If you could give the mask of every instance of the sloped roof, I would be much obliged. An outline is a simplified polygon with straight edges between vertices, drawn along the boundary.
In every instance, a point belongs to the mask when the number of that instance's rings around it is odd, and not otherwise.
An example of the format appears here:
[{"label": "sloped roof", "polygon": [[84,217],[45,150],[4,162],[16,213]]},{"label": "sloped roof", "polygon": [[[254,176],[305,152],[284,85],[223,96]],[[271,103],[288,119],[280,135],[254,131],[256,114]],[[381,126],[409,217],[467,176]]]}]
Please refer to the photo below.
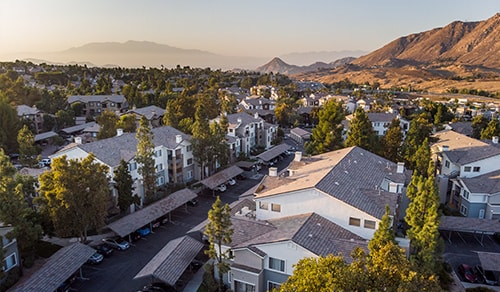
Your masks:
[{"label": "sloped roof", "polygon": [[310,138],[311,132],[308,131],[297,127],[290,130],[290,133],[298,136],[301,137],[308,139]]},{"label": "sloped roof", "polygon": [[478,256],[482,267],[484,270],[495,271],[500,271],[500,253],[487,252],[483,252],[477,251]]},{"label": "sloped roof", "polygon": [[18,291],[53,292],[67,279],[81,267],[96,251],[92,248],[81,243],[76,243],[62,248],[50,257],[48,261],[24,283],[13,290],[14,291]]},{"label": "sloped roof", "polygon": [[77,125],[62,129],[62,131],[68,134],[71,134],[79,131],[83,131],[86,128],[93,126],[97,124],[96,122],[88,122],[90,123],[86,123],[78,125]]},{"label": "sloped roof", "polygon": [[244,172],[243,171],[242,169],[234,165],[233,165],[210,176],[210,177],[206,178],[199,182],[211,189],[215,189],[218,186],[226,182],[230,179]]},{"label": "sloped roof", "polygon": [[447,156],[450,161],[456,164],[462,165],[485,159],[495,156],[500,155],[500,148],[494,146],[484,142],[450,130],[445,130],[436,133],[432,136],[438,139],[438,142],[434,143],[431,147],[434,152],[440,152],[443,150],[443,146],[448,146],[448,151],[442,152],[442,154]]},{"label": "sloped roof", "polygon": [[170,285],[174,286],[183,273],[203,247],[203,243],[200,242],[189,236],[184,236],[170,241],[152,258],[134,278],[135,279],[147,276],[152,276]]},{"label": "sloped roof", "polygon": [[58,134],[52,131],[47,131],[49,132],[46,132],[35,135],[34,140],[35,142],[50,138],[58,136]]},{"label": "sloped roof", "polygon": [[238,119],[241,119],[241,123],[242,125],[246,125],[252,123],[256,123],[262,121],[262,117],[261,119],[260,117],[256,119],[255,117],[245,112],[241,112],[239,113],[231,114],[227,115],[228,123],[230,124],[237,125],[238,123]]},{"label": "sloped roof", "polygon": [[393,212],[398,202],[398,194],[385,192],[379,188],[384,179],[398,183],[406,183],[408,173],[396,173],[397,164],[361,148],[354,146],[303,159],[299,162],[293,161],[288,169],[294,174],[286,178],[274,177],[269,177],[264,181],[262,189],[256,193],[256,198],[281,194],[302,189],[315,188],[369,214],[377,218],[381,218],[385,212],[385,204],[388,204]]},{"label": "sloped roof", "polygon": [[475,193],[479,193],[494,194],[500,192],[500,170],[495,171],[471,178],[459,178],[464,184],[470,192]]},{"label": "sloped roof", "polygon": [[[98,159],[107,165],[113,167],[119,165],[121,158],[127,161],[131,159],[130,153],[136,153],[137,149],[137,139],[135,133],[124,133],[120,136],[116,136],[88,143],[82,144],[72,145],[72,147],[78,147],[88,153],[93,153],[96,157]],[[153,141],[154,145],[158,146],[162,145],[169,149],[174,149],[180,144],[176,142],[176,135],[181,135],[183,140],[190,140],[191,136],[184,133],[170,126],[164,126],[151,129],[154,136]]]},{"label": "sloped roof", "polygon": [[399,115],[395,113],[383,113],[369,112],[367,113],[368,119],[372,122],[382,122],[386,123],[390,122]]},{"label": "sloped roof", "polygon": [[189,189],[185,188],[169,195],[165,198],[158,201],[118,220],[108,225],[110,229],[122,237],[127,235],[157,219],[183,205],[198,196],[195,193]]},{"label": "sloped roof", "polygon": [[267,150],[260,154],[256,156],[259,159],[265,162],[268,162],[291,148],[291,146],[285,143],[282,143],[282,144],[275,146],[268,150]]},{"label": "sloped roof", "polygon": [[450,216],[441,216],[440,221],[439,230],[462,232],[477,233],[477,232],[491,234],[500,233],[500,223],[498,220],[484,219],[464,217]]},{"label": "sloped roof", "polygon": [[18,117],[19,116],[31,115],[35,115],[42,112],[35,107],[31,107],[26,105],[18,105],[16,108]]},{"label": "sloped roof", "polygon": [[144,116],[149,120],[160,117],[164,115],[166,111],[163,109],[159,107],[154,105],[150,105],[145,107],[132,109],[128,111],[127,110],[127,114],[133,113],[137,114],[141,116]]},{"label": "sloped roof", "polygon": [[102,102],[109,101],[119,103],[124,103],[126,102],[126,98],[122,95],[76,95],[72,96],[68,96],[68,104],[71,104],[75,102],[81,102],[85,103],[92,102]]}]

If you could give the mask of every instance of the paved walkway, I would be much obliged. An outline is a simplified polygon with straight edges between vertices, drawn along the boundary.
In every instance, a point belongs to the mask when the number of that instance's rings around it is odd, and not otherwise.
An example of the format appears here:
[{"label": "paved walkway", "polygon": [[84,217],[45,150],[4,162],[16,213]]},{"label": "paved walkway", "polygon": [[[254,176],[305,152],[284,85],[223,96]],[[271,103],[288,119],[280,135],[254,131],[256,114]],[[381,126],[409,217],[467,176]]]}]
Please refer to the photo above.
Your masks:
[{"label": "paved walkway", "polygon": [[210,264],[214,260],[211,259],[200,268],[198,270],[193,276],[191,279],[186,285],[183,290],[183,291],[188,292],[196,292],[202,283],[203,281],[203,276],[205,272],[206,272],[204,267],[206,264]]}]

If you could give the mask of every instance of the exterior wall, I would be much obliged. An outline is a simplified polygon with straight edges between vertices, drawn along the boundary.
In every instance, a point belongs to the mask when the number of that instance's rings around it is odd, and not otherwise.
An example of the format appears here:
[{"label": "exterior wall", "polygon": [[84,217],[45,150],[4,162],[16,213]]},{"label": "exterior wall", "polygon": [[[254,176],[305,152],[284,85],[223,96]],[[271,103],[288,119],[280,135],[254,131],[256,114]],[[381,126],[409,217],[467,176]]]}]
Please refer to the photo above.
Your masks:
[{"label": "exterior wall", "polygon": [[236,281],[249,284],[255,286],[255,292],[265,292],[266,290],[262,288],[262,271],[260,274],[256,274],[245,270],[231,268],[229,272],[229,278],[231,289],[232,291],[236,291],[235,282]]},{"label": "exterior wall", "polygon": [[234,259],[233,263],[236,264],[244,265],[253,268],[258,269],[262,269],[263,263],[263,259],[254,253],[246,249],[239,249],[241,250],[237,250],[233,251],[234,255]]},{"label": "exterior wall", "polygon": [[[306,189],[285,194],[259,198],[255,199],[257,208],[256,211],[256,218],[260,220],[264,220],[314,212],[324,217],[338,225],[366,239],[371,239],[376,229],[363,228],[365,220],[375,221],[377,229],[380,219],[374,217],[329,195],[323,193],[315,189]],[[349,217],[358,218],[361,220],[360,227],[349,225]],[[275,212],[271,210],[271,204],[281,204],[281,212]],[[264,210],[260,208],[260,202],[264,202],[268,203],[268,210]]]},{"label": "exterior wall", "polygon": [[[484,210],[481,213],[484,212],[483,217],[484,218],[486,218],[486,214],[487,204],[485,203],[472,203],[462,198],[460,210],[461,214],[467,217],[472,218],[480,218],[480,214],[480,210]],[[465,210],[462,208],[464,208],[468,209],[466,215],[463,210]]]},{"label": "exterior wall", "polygon": [[6,234],[13,228],[9,227],[0,227],[0,241],[2,242],[4,257],[0,263],[2,268],[6,268],[5,272],[19,265],[20,261],[19,253],[17,245],[17,239],[9,240],[7,239]]},{"label": "exterior wall", "polygon": [[[500,155],[496,156],[485,159],[475,162],[469,164],[465,164],[461,166],[460,172],[460,176],[469,178],[474,177],[491,172],[495,171],[499,169],[500,161]],[[475,172],[473,169],[475,167],[480,167],[480,170]],[[465,172],[465,167],[470,167],[470,171],[469,172]]]},{"label": "exterior wall", "polygon": [[[444,175],[449,176],[453,173],[456,172],[460,173],[460,167],[451,162],[449,158],[447,157],[446,152],[443,152],[442,155],[441,168],[440,173]],[[449,166],[446,165],[449,163]],[[446,162],[447,160],[448,162],[448,163]]]},{"label": "exterior wall", "polygon": [[[308,257],[316,257],[315,254],[290,241],[286,241],[284,242],[272,243],[260,245],[256,246],[267,254],[264,260],[264,269],[272,272],[278,274],[282,275],[287,278],[288,276],[293,274],[294,266],[300,259]],[[269,268],[269,259],[270,257],[286,261],[285,262],[285,271],[283,272],[275,270]]]}]

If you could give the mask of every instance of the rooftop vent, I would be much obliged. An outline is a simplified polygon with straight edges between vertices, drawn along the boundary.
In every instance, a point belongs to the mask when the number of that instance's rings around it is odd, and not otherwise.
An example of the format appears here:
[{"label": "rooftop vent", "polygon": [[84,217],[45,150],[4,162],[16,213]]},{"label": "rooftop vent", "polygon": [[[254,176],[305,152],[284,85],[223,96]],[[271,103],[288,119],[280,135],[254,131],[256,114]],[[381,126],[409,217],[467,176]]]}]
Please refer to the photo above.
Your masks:
[{"label": "rooftop vent", "polygon": [[277,175],[278,170],[277,167],[269,167],[269,176],[272,177],[276,177]]}]

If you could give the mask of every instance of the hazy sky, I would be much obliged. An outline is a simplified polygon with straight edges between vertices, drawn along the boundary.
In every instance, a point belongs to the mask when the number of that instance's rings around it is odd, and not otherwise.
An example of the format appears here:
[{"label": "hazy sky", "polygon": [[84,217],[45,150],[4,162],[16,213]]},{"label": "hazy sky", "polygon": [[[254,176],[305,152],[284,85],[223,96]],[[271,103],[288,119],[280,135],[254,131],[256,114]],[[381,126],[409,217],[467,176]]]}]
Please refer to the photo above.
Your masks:
[{"label": "hazy sky", "polygon": [[187,49],[199,49],[225,55],[266,57],[296,52],[354,50],[372,51],[398,37],[447,25],[454,20],[469,21],[485,20],[500,11],[500,0],[300,0],[246,0],[84,0],[0,0],[0,55],[15,52],[39,52],[60,51],[92,42],[124,42],[128,40],[151,41]]}]

